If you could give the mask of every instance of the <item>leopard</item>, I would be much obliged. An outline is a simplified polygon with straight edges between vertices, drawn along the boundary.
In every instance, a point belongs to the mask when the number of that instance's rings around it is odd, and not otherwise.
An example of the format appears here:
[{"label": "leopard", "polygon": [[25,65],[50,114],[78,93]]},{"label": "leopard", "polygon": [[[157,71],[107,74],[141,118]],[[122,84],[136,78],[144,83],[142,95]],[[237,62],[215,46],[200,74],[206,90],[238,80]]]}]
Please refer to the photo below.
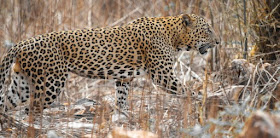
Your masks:
[{"label": "leopard", "polygon": [[72,30],[47,33],[40,35],[18,42],[7,51],[2,58],[0,65],[0,112],[8,111],[14,109],[22,105],[28,106],[26,112],[41,112],[50,106],[66,88],[66,82],[71,72],[83,77],[94,79],[103,79],[115,81],[115,106],[121,110],[126,111],[128,108],[128,95],[130,88],[130,84],[133,79],[146,76],[157,86],[158,86],[168,93],[176,95],[184,94],[183,84],[176,75],[173,68],[179,52],[193,50],[202,55],[207,54],[209,50],[219,44],[219,40],[210,24],[204,18],[194,14],[180,14],[180,15],[161,17],[143,17],[121,26]]}]

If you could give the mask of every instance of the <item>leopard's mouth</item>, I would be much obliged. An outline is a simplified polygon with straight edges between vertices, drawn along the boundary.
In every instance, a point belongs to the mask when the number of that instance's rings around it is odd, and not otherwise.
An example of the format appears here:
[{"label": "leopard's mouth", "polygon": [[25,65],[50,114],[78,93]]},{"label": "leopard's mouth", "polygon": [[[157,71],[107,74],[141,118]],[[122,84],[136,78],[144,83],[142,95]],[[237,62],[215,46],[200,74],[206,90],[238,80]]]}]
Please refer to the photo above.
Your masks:
[{"label": "leopard's mouth", "polygon": [[[214,47],[215,46],[209,43],[205,43],[207,44],[203,44],[199,45],[198,52],[199,50],[199,53],[203,55],[208,53],[208,50]],[[186,48],[178,47],[177,46],[177,51],[190,51],[191,49],[191,47],[190,46],[186,46]]]},{"label": "leopard's mouth", "polygon": [[213,48],[215,46],[208,43],[205,44],[201,44],[198,49],[199,53],[203,55],[207,54],[209,49]]}]

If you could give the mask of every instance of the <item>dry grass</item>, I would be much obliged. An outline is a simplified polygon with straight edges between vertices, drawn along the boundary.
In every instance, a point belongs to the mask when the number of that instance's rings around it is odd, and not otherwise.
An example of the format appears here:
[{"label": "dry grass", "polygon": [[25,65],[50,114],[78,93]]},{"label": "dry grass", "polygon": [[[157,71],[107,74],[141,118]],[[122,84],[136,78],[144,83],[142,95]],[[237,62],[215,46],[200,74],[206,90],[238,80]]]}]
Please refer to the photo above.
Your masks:
[{"label": "dry grass", "polygon": [[[131,130],[138,129],[154,132],[160,137],[223,136],[237,136],[243,127],[245,119],[255,110],[262,109],[271,112],[279,112],[280,108],[275,104],[279,99],[275,98],[279,85],[279,24],[271,12],[262,12],[270,6],[264,1],[246,1],[246,10],[244,10],[244,1],[232,0],[213,0],[209,1],[197,0],[148,0],[144,1],[132,0],[56,0],[50,1],[28,0],[12,0],[8,1],[0,1],[0,58],[9,46],[20,41],[39,34],[55,31],[122,25],[143,16],[160,16],[177,15],[181,13],[194,13],[205,17],[210,22],[222,44],[212,51],[211,58],[206,59],[192,52],[184,53],[177,67],[177,73],[186,84],[185,89],[197,96],[185,98],[169,95],[164,92],[155,89],[148,80],[138,79],[133,82],[129,98],[131,120],[127,122],[111,123],[110,114],[112,110],[114,90],[113,82],[105,80],[92,80],[72,75],[67,85],[67,91],[61,95],[56,106],[46,111],[38,123],[33,122],[36,129],[29,128],[27,134],[25,130],[16,129],[0,132],[4,136],[34,136],[59,135],[65,137],[105,137],[118,125]],[[255,63],[256,67],[250,71],[244,69],[244,83],[236,82],[235,73],[229,68],[233,59],[241,58],[245,55],[249,55],[248,59]],[[275,40],[275,35],[263,36],[256,30],[264,31],[261,25],[277,28],[274,33],[278,33]],[[265,45],[262,40],[269,41],[270,47],[277,49],[271,53],[265,50],[254,50],[253,46],[261,44]],[[84,98],[92,99],[98,102],[96,106],[86,105],[78,106],[77,101]],[[264,67],[265,63],[259,59],[274,53],[274,60],[269,59],[271,64],[269,69]],[[199,76],[195,79],[187,80],[192,71]],[[24,115],[11,113],[16,117],[22,119]],[[269,10],[274,12],[279,10],[279,6],[274,10]],[[230,98],[229,94],[236,95]],[[249,51],[244,50],[246,46]],[[266,49],[264,45],[261,49]]]}]

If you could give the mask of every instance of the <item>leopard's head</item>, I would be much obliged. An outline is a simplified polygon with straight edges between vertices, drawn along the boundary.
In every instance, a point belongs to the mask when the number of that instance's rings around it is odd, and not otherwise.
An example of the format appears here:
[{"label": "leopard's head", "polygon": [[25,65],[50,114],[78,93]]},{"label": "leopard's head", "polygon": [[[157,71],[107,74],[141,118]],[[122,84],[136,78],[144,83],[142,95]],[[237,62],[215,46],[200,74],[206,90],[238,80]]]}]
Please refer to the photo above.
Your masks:
[{"label": "leopard's head", "polygon": [[193,14],[189,15],[190,14],[184,14],[179,16],[182,22],[182,27],[183,29],[180,34],[179,40],[177,44],[177,49],[180,50],[188,50],[186,51],[192,50],[190,49],[196,50],[201,54],[205,54],[207,53],[209,49],[214,47],[220,43],[214,32],[212,27],[206,22],[204,18],[198,16]]}]

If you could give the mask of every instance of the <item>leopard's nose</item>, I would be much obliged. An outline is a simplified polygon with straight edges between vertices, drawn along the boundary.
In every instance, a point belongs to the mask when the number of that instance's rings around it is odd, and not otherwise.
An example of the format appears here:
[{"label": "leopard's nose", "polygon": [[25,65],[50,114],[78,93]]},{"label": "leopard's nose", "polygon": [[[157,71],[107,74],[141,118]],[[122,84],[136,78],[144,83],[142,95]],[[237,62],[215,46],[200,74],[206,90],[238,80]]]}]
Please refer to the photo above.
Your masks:
[{"label": "leopard's nose", "polygon": [[213,40],[215,41],[216,45],[220,44],[220,41],[217,39]]}]

